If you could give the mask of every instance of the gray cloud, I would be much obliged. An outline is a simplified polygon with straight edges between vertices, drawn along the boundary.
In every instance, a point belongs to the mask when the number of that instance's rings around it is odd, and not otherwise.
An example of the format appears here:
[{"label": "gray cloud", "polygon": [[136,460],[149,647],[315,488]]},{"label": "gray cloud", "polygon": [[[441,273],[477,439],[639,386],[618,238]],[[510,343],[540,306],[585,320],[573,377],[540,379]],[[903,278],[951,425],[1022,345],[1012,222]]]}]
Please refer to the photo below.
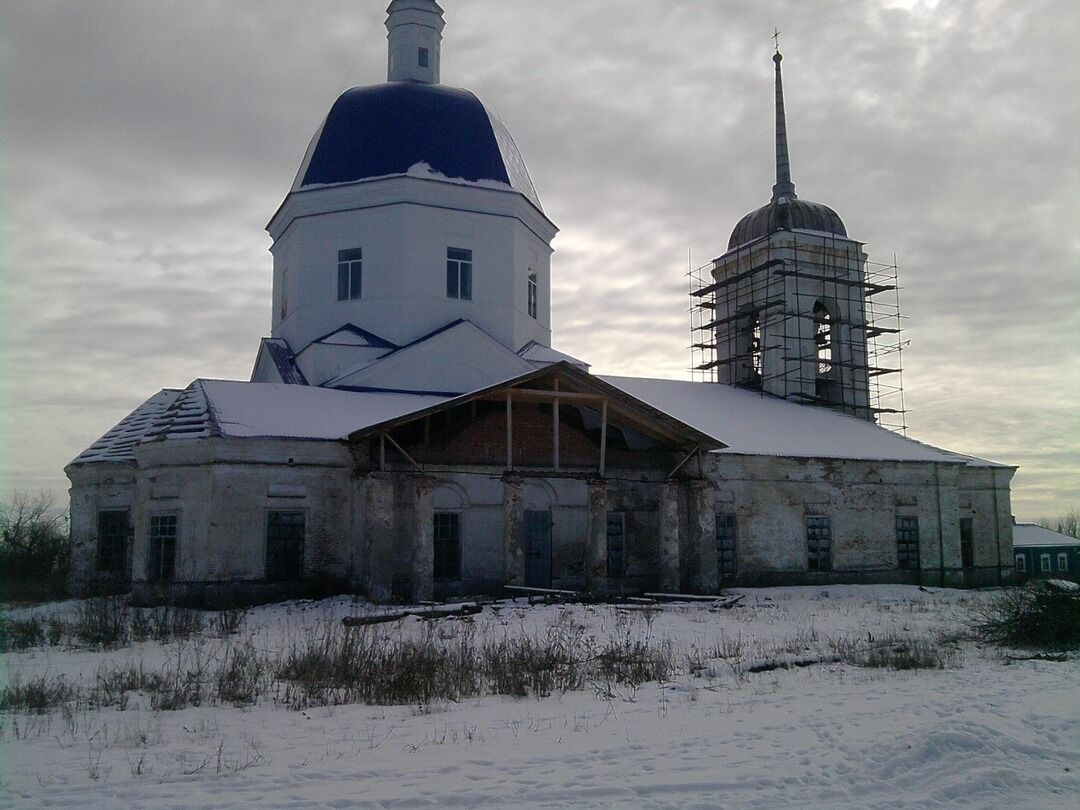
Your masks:
[{"label": "gray cloud", "polygon": [[[1080,503],[1080,299],[1075,221],[1078,178],[1076,62],[1069,58],[1079,12],[1065,0],[1007,4],[996,0],[720,3],[701,0],[554,2],[447,0],[444,82],[473,89],[506,121],[521,148],[549,215],[562,228],[554,261],[555,345],[592,362],[598,372],[685,377],[689,363],[686,282],[687,250],[699,264],[722,252],[737,218],[767,200],[772,182],[770,32],[781,26],[794,175],[800,195],[832,205],[878,262],[899,258],[909,332],[905,379],[912,434],[932,443],[1021,465],[1013,496],[1019,516],[1050,515]],[[299,9],[283,0],[186,2],[0,2],[4,213],[2,402],[7,425],[2,486],[64,488],[63,464],[160,386],[183,386],[196,376],[245,378],[270,319],[270,262],[263,227],[287,191],[308,140],[335,96],[349,85],[380,82],[385,72],[384,4],[330,0]]]}]

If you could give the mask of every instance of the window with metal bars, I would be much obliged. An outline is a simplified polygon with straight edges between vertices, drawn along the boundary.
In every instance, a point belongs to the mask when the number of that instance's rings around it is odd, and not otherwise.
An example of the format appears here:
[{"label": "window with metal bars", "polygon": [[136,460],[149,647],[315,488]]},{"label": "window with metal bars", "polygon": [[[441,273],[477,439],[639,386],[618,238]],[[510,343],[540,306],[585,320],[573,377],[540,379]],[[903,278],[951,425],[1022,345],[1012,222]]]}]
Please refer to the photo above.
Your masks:
[{"label": "window with metal bars", "polygon": [[806,529],[808,556],[808,570],[828,571],[832,569],[831,560],[831,523],[829,517],[821,516],[807,516],[806,521]]},{"label": "window with metal bars", "polygon": [[97,571],[102,572],[122,573],[126,568],[128,540],[130,536],[130,514],[128,510],[102,510],[98,514],[97,553]]},{"label": "window with metal bars", "polygon": [[174,513],[150,515],[148,535],[147,579],[151,582],[172,582],[175,575],[176,543],[178,532],[178,516]]},{"label": "window with metal bars", "polygon": [[436,512],[434,516],[434,539],[433,557],[434,563],[433,578],[438,581],[449,581],[461,579],[461,515],[456,512]]},{"label": "window with metal bars", "polygon": [[920,568],[919,551],[919,530],[917,517],[903,516],[896,516],[896,531],[898,555],[898,568],[903,569],[916,569]]},{"label": "window with metal bars", "polygon": [[609,512],[607,514],[606,538],[607,552],[607,576],[611,578],[622,578],[625,574],[625,514],[621,512]]},{"label": "window with metal bars", "polygon": [[266,580],[274,582],[302,580],[305,536],[306,528],[306,514],[302,511],[269,511],[267,518],[266,543]]},{"label": "window with metal bars", "polygon": [[718,513],[715,519],[715,527],[718,567],[718,572],[721,579],[730,579],[735,577],[737,573],[736,540],[736,515],[729,513]]}]

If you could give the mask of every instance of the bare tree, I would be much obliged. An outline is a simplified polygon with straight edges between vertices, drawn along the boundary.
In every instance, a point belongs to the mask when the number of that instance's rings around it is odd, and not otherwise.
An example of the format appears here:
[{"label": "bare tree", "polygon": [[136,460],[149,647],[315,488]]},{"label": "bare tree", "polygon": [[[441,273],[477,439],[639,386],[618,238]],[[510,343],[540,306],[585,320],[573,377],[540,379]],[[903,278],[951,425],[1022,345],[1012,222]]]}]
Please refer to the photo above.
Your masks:
[{"label": "bare tree", "polygon": [[65,515],[55,509],[52,497],[46,491],[35,494],[16,491],[10,497],[6,503],[0,503],[0,540],[9,550],[26,554],[32,554],[46,546],[54,545],[64,534],[63,526]]},{"label": "bare tree", "polygon": [[1053,530],[1070,537],[1080,539],[1080,510],[1074,508],[1057,518],[1045,518],[1036,521],[1037,525]]},{"label": "bare tree", "polygon": [[0,599],[37,599],[62,597],[66,590],[66,580],[70,558],[70,544],[65,524],[65,514],[55,509],[51,496],[44,492],[33,494],[15,491],[0,506]]}]

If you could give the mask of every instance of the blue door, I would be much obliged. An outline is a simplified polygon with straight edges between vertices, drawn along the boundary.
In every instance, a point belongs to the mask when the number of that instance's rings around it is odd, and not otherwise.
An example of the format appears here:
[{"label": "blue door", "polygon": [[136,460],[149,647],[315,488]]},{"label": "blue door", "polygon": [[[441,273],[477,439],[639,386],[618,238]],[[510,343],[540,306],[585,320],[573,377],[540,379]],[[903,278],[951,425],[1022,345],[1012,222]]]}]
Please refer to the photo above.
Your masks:
[{"label": "blue door", "polygon": [[525,520],[525,583],[526,587],[551,588],[551,538],[552,520],[550,511],[526,510],[524,514]]}]

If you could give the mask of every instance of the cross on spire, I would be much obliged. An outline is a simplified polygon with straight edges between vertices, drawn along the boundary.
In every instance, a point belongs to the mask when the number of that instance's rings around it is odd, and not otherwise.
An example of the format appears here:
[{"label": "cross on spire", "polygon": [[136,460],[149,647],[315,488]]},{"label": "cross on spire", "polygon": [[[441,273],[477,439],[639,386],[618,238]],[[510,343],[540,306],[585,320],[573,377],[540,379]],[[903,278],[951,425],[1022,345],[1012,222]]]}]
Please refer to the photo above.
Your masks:
[{"label": "cross on spire", "polygon": [[775,51],[779,54],[779,40],[781,33],[778,29],[774,27],[774,35],[771,37],[774,39],[775,47]]}]

